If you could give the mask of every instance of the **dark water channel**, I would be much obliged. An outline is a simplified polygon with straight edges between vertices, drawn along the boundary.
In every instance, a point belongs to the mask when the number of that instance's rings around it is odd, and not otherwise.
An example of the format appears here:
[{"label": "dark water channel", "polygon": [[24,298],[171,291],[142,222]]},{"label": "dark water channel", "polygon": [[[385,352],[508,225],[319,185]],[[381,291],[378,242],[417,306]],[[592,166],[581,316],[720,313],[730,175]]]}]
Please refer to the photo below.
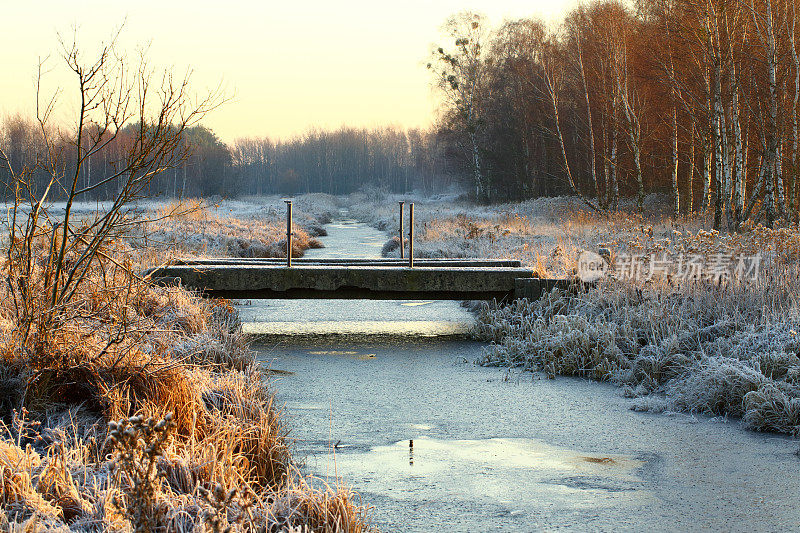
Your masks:
[{"label": "dark water channel", "polygon": [[[549,380],[530,374],[514,375],[473,365],[483,345],[459,338],[473,319],[457,302],[284,301],[262,300],[242,303],[240,309],[248,331],[267,335],[257,346],[264,365],[284,372],[273,381],[296,441],[296,455],[305,459],[308,472],[335,484],[337,477],[360,493],[373,510],[373,522],[383,531],[532,531],[560,529],[577,531],[664,530],[779,531],[800,530],[800,460],[795,454],[799,444],[787,438],[744,431],[737,422],[684,415],[636,414],[614,386],[569,378]],[[365,225],[345,221],[328,225],[327,249],[313,251],[321,257],[378,257],[385,235]]]}]

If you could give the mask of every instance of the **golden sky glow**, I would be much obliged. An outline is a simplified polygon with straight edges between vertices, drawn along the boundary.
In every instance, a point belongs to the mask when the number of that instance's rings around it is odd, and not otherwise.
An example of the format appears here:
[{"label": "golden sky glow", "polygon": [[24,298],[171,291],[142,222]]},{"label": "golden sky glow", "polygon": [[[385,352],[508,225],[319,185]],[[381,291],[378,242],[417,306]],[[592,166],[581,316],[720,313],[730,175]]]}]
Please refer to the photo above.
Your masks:
[{"label": "golden sky glow", "polygon": [[[173,66],[180,72],[191,66],[196,91],[222,82],[234,99],[203,120],[227,142],[241,136],[289,137],[314,127],[334,128],[344,124],[367,127],[388,124],[410,127],[429,125],[435,108],[425,64],[431,45],[440,39],[439,28],[449,15],[467,9],[485,13],[495,25],[505,19],[536,15],[556,21],[576,0],[466,0],[350,1],[284,0],[280,2],[231,0],[207,1],[138,0],[121,2],[107,0],[82,2],[3,2],[4,23],[0,38],[0,48],[4,73],[0,78],[0,114],[34,112],[33,83],[39,56],[55,55],[58,49],[57,32],[70,36],[72,26],[78,24],[80,42],[90,47],[108,38],[113,28],[126,21],[121,45],[132,52],[136,46],[150,42],[150,59],[159,66]],[[65,81],[57,68],[48,79],[52,87]],[[70,93],[66,92],[61,99],[67,101]]]}]

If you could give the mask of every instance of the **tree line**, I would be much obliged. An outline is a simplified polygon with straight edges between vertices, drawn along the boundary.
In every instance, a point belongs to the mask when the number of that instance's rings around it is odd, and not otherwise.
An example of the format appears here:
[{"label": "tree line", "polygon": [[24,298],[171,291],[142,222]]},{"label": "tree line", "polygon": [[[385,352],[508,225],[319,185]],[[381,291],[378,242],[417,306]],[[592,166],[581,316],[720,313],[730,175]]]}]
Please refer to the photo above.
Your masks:
[{"label": "tree line", "polygon": [[274,141],[268,138],[238,138],[231,147],[234,167],[238,170],[239,185],[253,194],[273,193],[322,192],[333,194],[348,194],[366,186],[377,187],[393,192],[404,192],[414,190],[429,192],[451,185],[457,178],[457,172],[443,155],[444,145],[436,135],[417,129],[404,130],[392,127],[371,129],[360,129],[344,127],[334,131],[313,130],[304,135],[284,141]]},{"label": "tree line", "polygon": [[[32,194],[51,186],[50,199],[61,200],[67,197],[69,192],[65,186],[52,187],[51,178],[57,178],[53,183],[64,184],[71,178],[66,171],[77,171],[77,186],[86,190],[83,200],[101,201],[115,198],[119,193],[119,179],[109,179],[125,172],[125,164],[132,154],[141,149],[141,139],[149,135],[148,127],[136,122],[130,122],[117,130],[89,121],[81,127],[81,142],[68,130],[19,115],[6,117],[0,124],[0,146],[6,159],[0,166],[0,182],[5,186],[2,195],[6,198],[14,198],[12,171],[26,174]],[[235,185],[230,150],[211,130],[201,125],[194,125],[175,132],[170,151],[170,157],[161,162],[146,186],[145,195],[161,195],[178,197],[183,195],[202,196],[224,193]]]},{"label": "tree line", "polygon": [[[221,141],[212,130],[202,125],[194,125],[183,130],[175,149],[177,156],[171,160],[149,181],[146,195],[167,197],[226,196],[323,192],[334,194],[347,194],[368,186],[395,192],[417,190],[432,192],[456,183],[457,175],[440,153],[444,148],[435,135],[416,129],[405,131],[398,128],[361,129],[343,127],[334,131],[315,130],[289,140],[274,140],[267,138],[240,138],[229,145]],[[17,115],[5,118],[0,124],[0,144],[13,169],[27,169],[33,188],[46,187],[54,171],[42,161],[57,161],[62,169],[75,168],[76,142],[69,133],[54,128],[43,131],[39,123]],[[114,174],[120,163],[135,145],[140,125],[131,123],[118,132],[100,131],[94,124],[84,126],[81,145],[85,148],[99,141],[104,149],[83,155],[79,169],[81,187],[90,189],[84,198],[94,200],[105,200],[116,197],[115,181],[105,182],[107,176]],[[0,182],[10,184],[8,164],[0,166]],[[56,190],[51,197],[57,199],[66,196],[66,190]],[[6,186],[5,197],[13,197],[13,190]],[[55,150],[57,158],[48,157],[48,150]],[[51,145],[44,142],[46,132]]]},{"label": "tree line", "polygon": [[[227,145],[202,124],[186,128],[175,151],[185,156],[169,162],[149,184],[149,194],[191,196],[325,192],[343,195],[368,185],[396,192],[439,190],[459,181],[477,202],[499,202],[566,193],[580,195],[589,208],[602,212],[616,209],[621,198],[634,198],[640,209],[648,192],[667,193],[675,215],[707,211],[713,213],[714,226],[738,229],[745,220],[772,224],[779,219],[797,221],[800,208],[798,101],[800,97],[800,58],[796,43],[796,0],[600,0],[569,12],[560,24],[550,26],[534,18],[507,21],[492,29],[482,15],[466,12],[454,15],[444,23],[441,46],[434,47],[427,65],[441,105],[434,126],[427,130],[393,128],[314,130],[290,139],[241,138]],[[80,166],[82,184],[98,199],[114,196],[113,182],[103,182],[135,141],[140,124],[127,124],[128,131],[115,131],[86,124],[80,144],[68,131],[47,136],[61,141],[45,145],[39,123],[17,116],[0,121],[0,143],[13,168],[29,167],[46,182],[54,169],[35,169],[45,150],[58,150],[68,166],[76,145],[96,143],[100,134],[110,136],[103,150],[88,155]]]},{"label": "tree line", "polygon": [[631,5],[617,0],[604,0],[574,9],[556,28],[534,19],[509,21],[491,32],[482,16],[464,12],[446,21],[444,44],[434,51],[428,65],[445,104],[438,133],[447,136],[475,197],[487,202],[547,194],[566,189],[582,196],[587,205],[599,211],[614,209],[622,196],[635,198],[641,210],[646,192],[668,192],[675,215],[709,209],[714,214],[714,226],[736,229],[747,219],[773,224],[777,219],[797,220],[800,209],[797,106],[800,95],[800,63],[796,42],[796,2],[792,0],[638,0]]}]

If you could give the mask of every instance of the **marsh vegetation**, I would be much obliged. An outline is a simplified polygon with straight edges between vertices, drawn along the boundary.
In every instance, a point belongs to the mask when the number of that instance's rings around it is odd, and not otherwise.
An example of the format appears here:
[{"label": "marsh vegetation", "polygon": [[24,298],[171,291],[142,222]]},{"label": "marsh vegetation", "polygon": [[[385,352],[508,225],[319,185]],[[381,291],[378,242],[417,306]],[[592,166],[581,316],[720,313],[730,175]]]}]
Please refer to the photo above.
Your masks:
[{"label": "marsh vegetation", "polygon": [[[617,383],[627,396],[636,398],[635,409],[654,411],[675,410],[741,418],[748,429],[796,434],[800,425],[800,347],[797,340],[798,261],[800,257],[800,231],[795,225],[774,229],[749,225],[737,233],[723,234],[710,229],[711,221],[701,216],[674,219],[665,198],[647,197],[645,215],[639,215],[635,204],[623,204],[617,213],[605,216],[594,213],[576,198],[565,197],[483,207],[446,200],[418,200],[415,250],[423,257],[498,257],[519,259],[542,277],[575,277],[581,251],[607,249],[610,263],[635,256],[641,258],[643,274],[666,253],[668,257],[693,256],[709,262],[714,258],[761,257],[758,275],[747,279],[728,277],[681,279],[676,275],[631,276],[623,279],[605,278],[583,294],[553,292],[536,301],[520,300],[509,304],[481,306],[473,336],[491,343],[478,363],[544,372],[548,375],[573,375]],[[363,197],[353,197],[351,212],[392,234],[397,226],[397,209],[389,198],[375,206]],[[391,246],[385,252],[396,255]]]},{"label": "marsh vegetation", "polygon": [[[487,343],[476,363],[549,378],[573,376],[614,383],[636,411],[697,413],[740,420],[748,430],[800,435],[800,183],[798,171],[800,76],[793,3],[782,1],[637,2],[634,10],[614,0],[578,7],[552,28],[533,18],[509,21],[494,30],[480,14],[462,13],[449,18],[426,63],[440,104],[437,123],[427,130],[347,127],[284,139],[249,137],[225,143],[201,122],[228,99],[218,90],[195,96],[188,76],[153,70],[145,56],[118,49],[118,32],[91,57],[73,40],[63,39],[59,58],[73,84],[46,95],[47,61],[37,67],[34,117],[4,117],[0,130],[0,180],[7,216],[3,224],[0,296],[0,528],[9,530],[262,531],[370,531],[369,507],[341,481],[310,478],[295,452],[269,369],[256,360],[232,302],[207,300],[183,288],[159,286],[142,273],[180,257],[296,257],[321,246],[326,227],[340,212],[387,233],[383,255],[398,256],[397,200],[416,201],[416,257],[516,258],[542,278],[577,278],[582,252],[594,251],[611,270],[635,256],[644,275],[604,276],[587,290],[553,291],[538,299],[470,306],[477,318],[471,337]],[[681,276],[655,270],[661,258],[688,256],[704,264],[758,258],[748,277],[724,274]],[[286,252],[284,203],[276,194],[296,194],[293,248]],[[59,123],[64,95],[69,122]]]}]

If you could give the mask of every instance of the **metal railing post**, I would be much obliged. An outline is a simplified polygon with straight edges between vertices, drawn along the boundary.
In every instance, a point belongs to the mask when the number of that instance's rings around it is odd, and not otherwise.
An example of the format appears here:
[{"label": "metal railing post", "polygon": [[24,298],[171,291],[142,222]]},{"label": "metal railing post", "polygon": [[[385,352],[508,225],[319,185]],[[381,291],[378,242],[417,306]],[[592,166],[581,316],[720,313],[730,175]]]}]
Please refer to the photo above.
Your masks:
[{"label": "metal railing post", "polygon": [[292,200],[285,200],[286,205],[287,209],[286,215],[287,231],[286,236],[287,234],[287,267],[292,267],[292,238],[293,234],[292,229]]},{"label": "metal railing post", "polygon": [[403,214],[403,210],[405,202],[403,201],[399,201],[399,208],[400,206],[399,215],[399,225],[400,249],[399,247],[400,253],[400,258],[403,259],[404,257],[404,237],[405,239],[404,233]]},{"label": "metal railing post", "polygon": [[414,204],[413,202],[409,204],[409,264],[409,268],[413,268],[413,264],[414,254],[413,250],[414,240]]}]

